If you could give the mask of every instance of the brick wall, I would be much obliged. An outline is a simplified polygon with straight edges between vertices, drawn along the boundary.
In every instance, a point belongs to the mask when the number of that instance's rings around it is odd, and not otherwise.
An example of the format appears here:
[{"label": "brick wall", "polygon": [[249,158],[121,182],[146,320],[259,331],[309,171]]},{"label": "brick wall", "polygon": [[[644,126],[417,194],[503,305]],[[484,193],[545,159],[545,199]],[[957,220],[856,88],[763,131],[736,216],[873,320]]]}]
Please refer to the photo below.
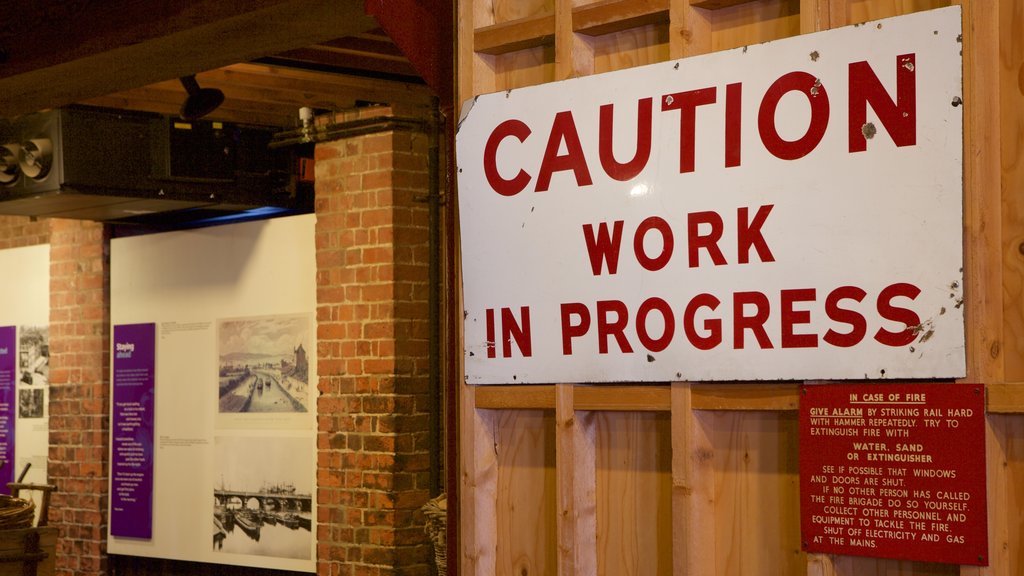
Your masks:
[{"label": "brick wall", "polygon": [[[429,210],[425,198],[429,190],[429,138],[424,134],[402,129],[362,135],[317,145],[317,249],[319,410],[318,459],[318,574],[344,576],[429,575],[432,554],[419,509],[430,496],[429,297]],[[51,501],[50,524],[58,528],[57,573],[62,576],[104,574],[287,574],[282,572],[144,559],[106,557],[109,410],[109,236],[103,224],[66,220],[39,220],[0,216],[0,249],[50,243],[50,480],[60,488]],[[373,108],[340,117],[345,121],[393,114],[389,108]]]},{"label": "brick wall", "polygon": [[0,250],[50,243],[50,418],[49,481],[59,487],[51,502],[49,523],[58,528],[57,573],[64,576],[102,574],[106,572],[105,546],[106,522],[108,403],[107,373],[109,281],[106,230],[101,224],[87,222],[0,216]]},{"label": "brick wall", "polygon": [[[318,448],[318,555],[320,576],[428,575],[431,553],[418,510],[430,496],[428,279],[429,273],[429,211],[424,199],[429,189],[428,161],[429,141],[425,134],[391,130],[316,145],[316,178],[318,323],[319,421]],[[337,119],[342,122],[392,114],[390,108],[372,108]]]},{"label": "brick wall", "polygon": [[109,271],[108,239],[106,228],[98,223],[67,220],[51,220],[50,303],[50,442],[48,467],[50,482],[58,486],[50,507],[50,523],[58,528],[57,575],[76,576],[106,573],[105,539],[107,526],[108,430]]},{"label": "brick wall", "polygon": [[6,216],[0,216],[0,249],[5,249],[32,246],[48,243],[50,235],[50,227],[49,220],[32,220],[26,217]]}]

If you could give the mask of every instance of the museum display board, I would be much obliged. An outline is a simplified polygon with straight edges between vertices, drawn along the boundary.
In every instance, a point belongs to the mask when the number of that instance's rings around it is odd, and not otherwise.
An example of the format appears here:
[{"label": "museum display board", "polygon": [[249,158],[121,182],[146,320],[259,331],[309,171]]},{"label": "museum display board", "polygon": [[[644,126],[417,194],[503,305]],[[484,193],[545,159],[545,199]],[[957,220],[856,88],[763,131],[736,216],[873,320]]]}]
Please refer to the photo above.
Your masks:
[{"label": "museum display board", "polygon": [[0,266],[7,281],[0,283],[0,462],[0,492],[7,493],[6,484],[16,479],[28,467],[24,482],[47,483],[49,371],[49,340],[50,246],[45,244],[0,251]]},{"label": "museum display board", "polygon": [[111,468],[110,553],[313,572],[315,568],[315,497],[316,401],[314,216],[302,216],[111,240]]}]

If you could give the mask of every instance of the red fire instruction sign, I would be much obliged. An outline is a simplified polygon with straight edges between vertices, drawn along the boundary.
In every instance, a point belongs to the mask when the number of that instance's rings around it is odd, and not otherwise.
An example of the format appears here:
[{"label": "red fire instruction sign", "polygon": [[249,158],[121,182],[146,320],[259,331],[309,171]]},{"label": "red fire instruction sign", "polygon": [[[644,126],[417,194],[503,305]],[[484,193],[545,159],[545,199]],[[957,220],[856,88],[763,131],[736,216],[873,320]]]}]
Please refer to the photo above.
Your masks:
[{"label": "red fire instruction sign", "polygon": [[972,565],[988,565],[984,395],[982,384],[881,384],[835,385],[803,385],[800,400],[800,490],[802,539],[804,551]]}]

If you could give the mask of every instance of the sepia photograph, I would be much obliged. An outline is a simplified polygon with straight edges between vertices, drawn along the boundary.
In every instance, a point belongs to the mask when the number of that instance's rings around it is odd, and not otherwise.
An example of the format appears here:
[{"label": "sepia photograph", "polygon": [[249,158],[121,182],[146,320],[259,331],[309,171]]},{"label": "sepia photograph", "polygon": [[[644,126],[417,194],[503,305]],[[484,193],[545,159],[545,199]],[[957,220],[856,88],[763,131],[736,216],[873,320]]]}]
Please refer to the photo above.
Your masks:
[{"label": "sepia photograph", "polygon": [[19,347],[19,353],[20,385],[27,385],[47,386],[49,373],[49,328],[45,326],[20,326]]},{"label": "sepia photograph", "polygon": [[310,559],[312,551],[312,490],[310,470],[313,466],[314,442],[306,438],[244,437],[216,437],[215,442],[216,468],[216,482],[213,488],[214,502],[212,548],[217,552],[299,559]]},{"label": "sepia photograph", "polygon": [[217,410],[221,413],[295,413],[308,412],[310,399],[308,351],[311,325],[310,318],[305,315],[281,316],[225,320],[218,324],[219,389]]},{"label": "sepia photograph", "polygon": [[19,418],[42,418],[44,415],[44,389],[39,388],[33,389],[21,389],[18,391],[19,405]]}]

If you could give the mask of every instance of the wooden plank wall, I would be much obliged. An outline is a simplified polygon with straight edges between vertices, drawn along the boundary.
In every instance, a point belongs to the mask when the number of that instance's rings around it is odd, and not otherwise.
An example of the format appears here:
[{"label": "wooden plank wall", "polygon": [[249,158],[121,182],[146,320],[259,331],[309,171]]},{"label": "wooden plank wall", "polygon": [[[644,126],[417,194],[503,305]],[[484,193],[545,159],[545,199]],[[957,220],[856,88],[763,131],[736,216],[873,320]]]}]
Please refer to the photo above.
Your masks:
[{"label": "wooden plank wall", "polygon": [[963,5],[965,98],[965,282],[969,381],[986,383],[988,394],[988,458],[991,566],[982,568],[801,553],[799,527],[797,393],[796,383],[712,385],[680,382],[661,386],[587,386],[559,383],[548,386],[462,387],[460,397],[460,551],[451,557],[465,576],[738,574],[885,575],[999,575],[1024,573],[1024,531],[1019,520],[1024,513],[1024,33],[1024,2],[1009,0],[459,0],[458,67],[460,101],[475,95],[621,69],[955,4]]}]

